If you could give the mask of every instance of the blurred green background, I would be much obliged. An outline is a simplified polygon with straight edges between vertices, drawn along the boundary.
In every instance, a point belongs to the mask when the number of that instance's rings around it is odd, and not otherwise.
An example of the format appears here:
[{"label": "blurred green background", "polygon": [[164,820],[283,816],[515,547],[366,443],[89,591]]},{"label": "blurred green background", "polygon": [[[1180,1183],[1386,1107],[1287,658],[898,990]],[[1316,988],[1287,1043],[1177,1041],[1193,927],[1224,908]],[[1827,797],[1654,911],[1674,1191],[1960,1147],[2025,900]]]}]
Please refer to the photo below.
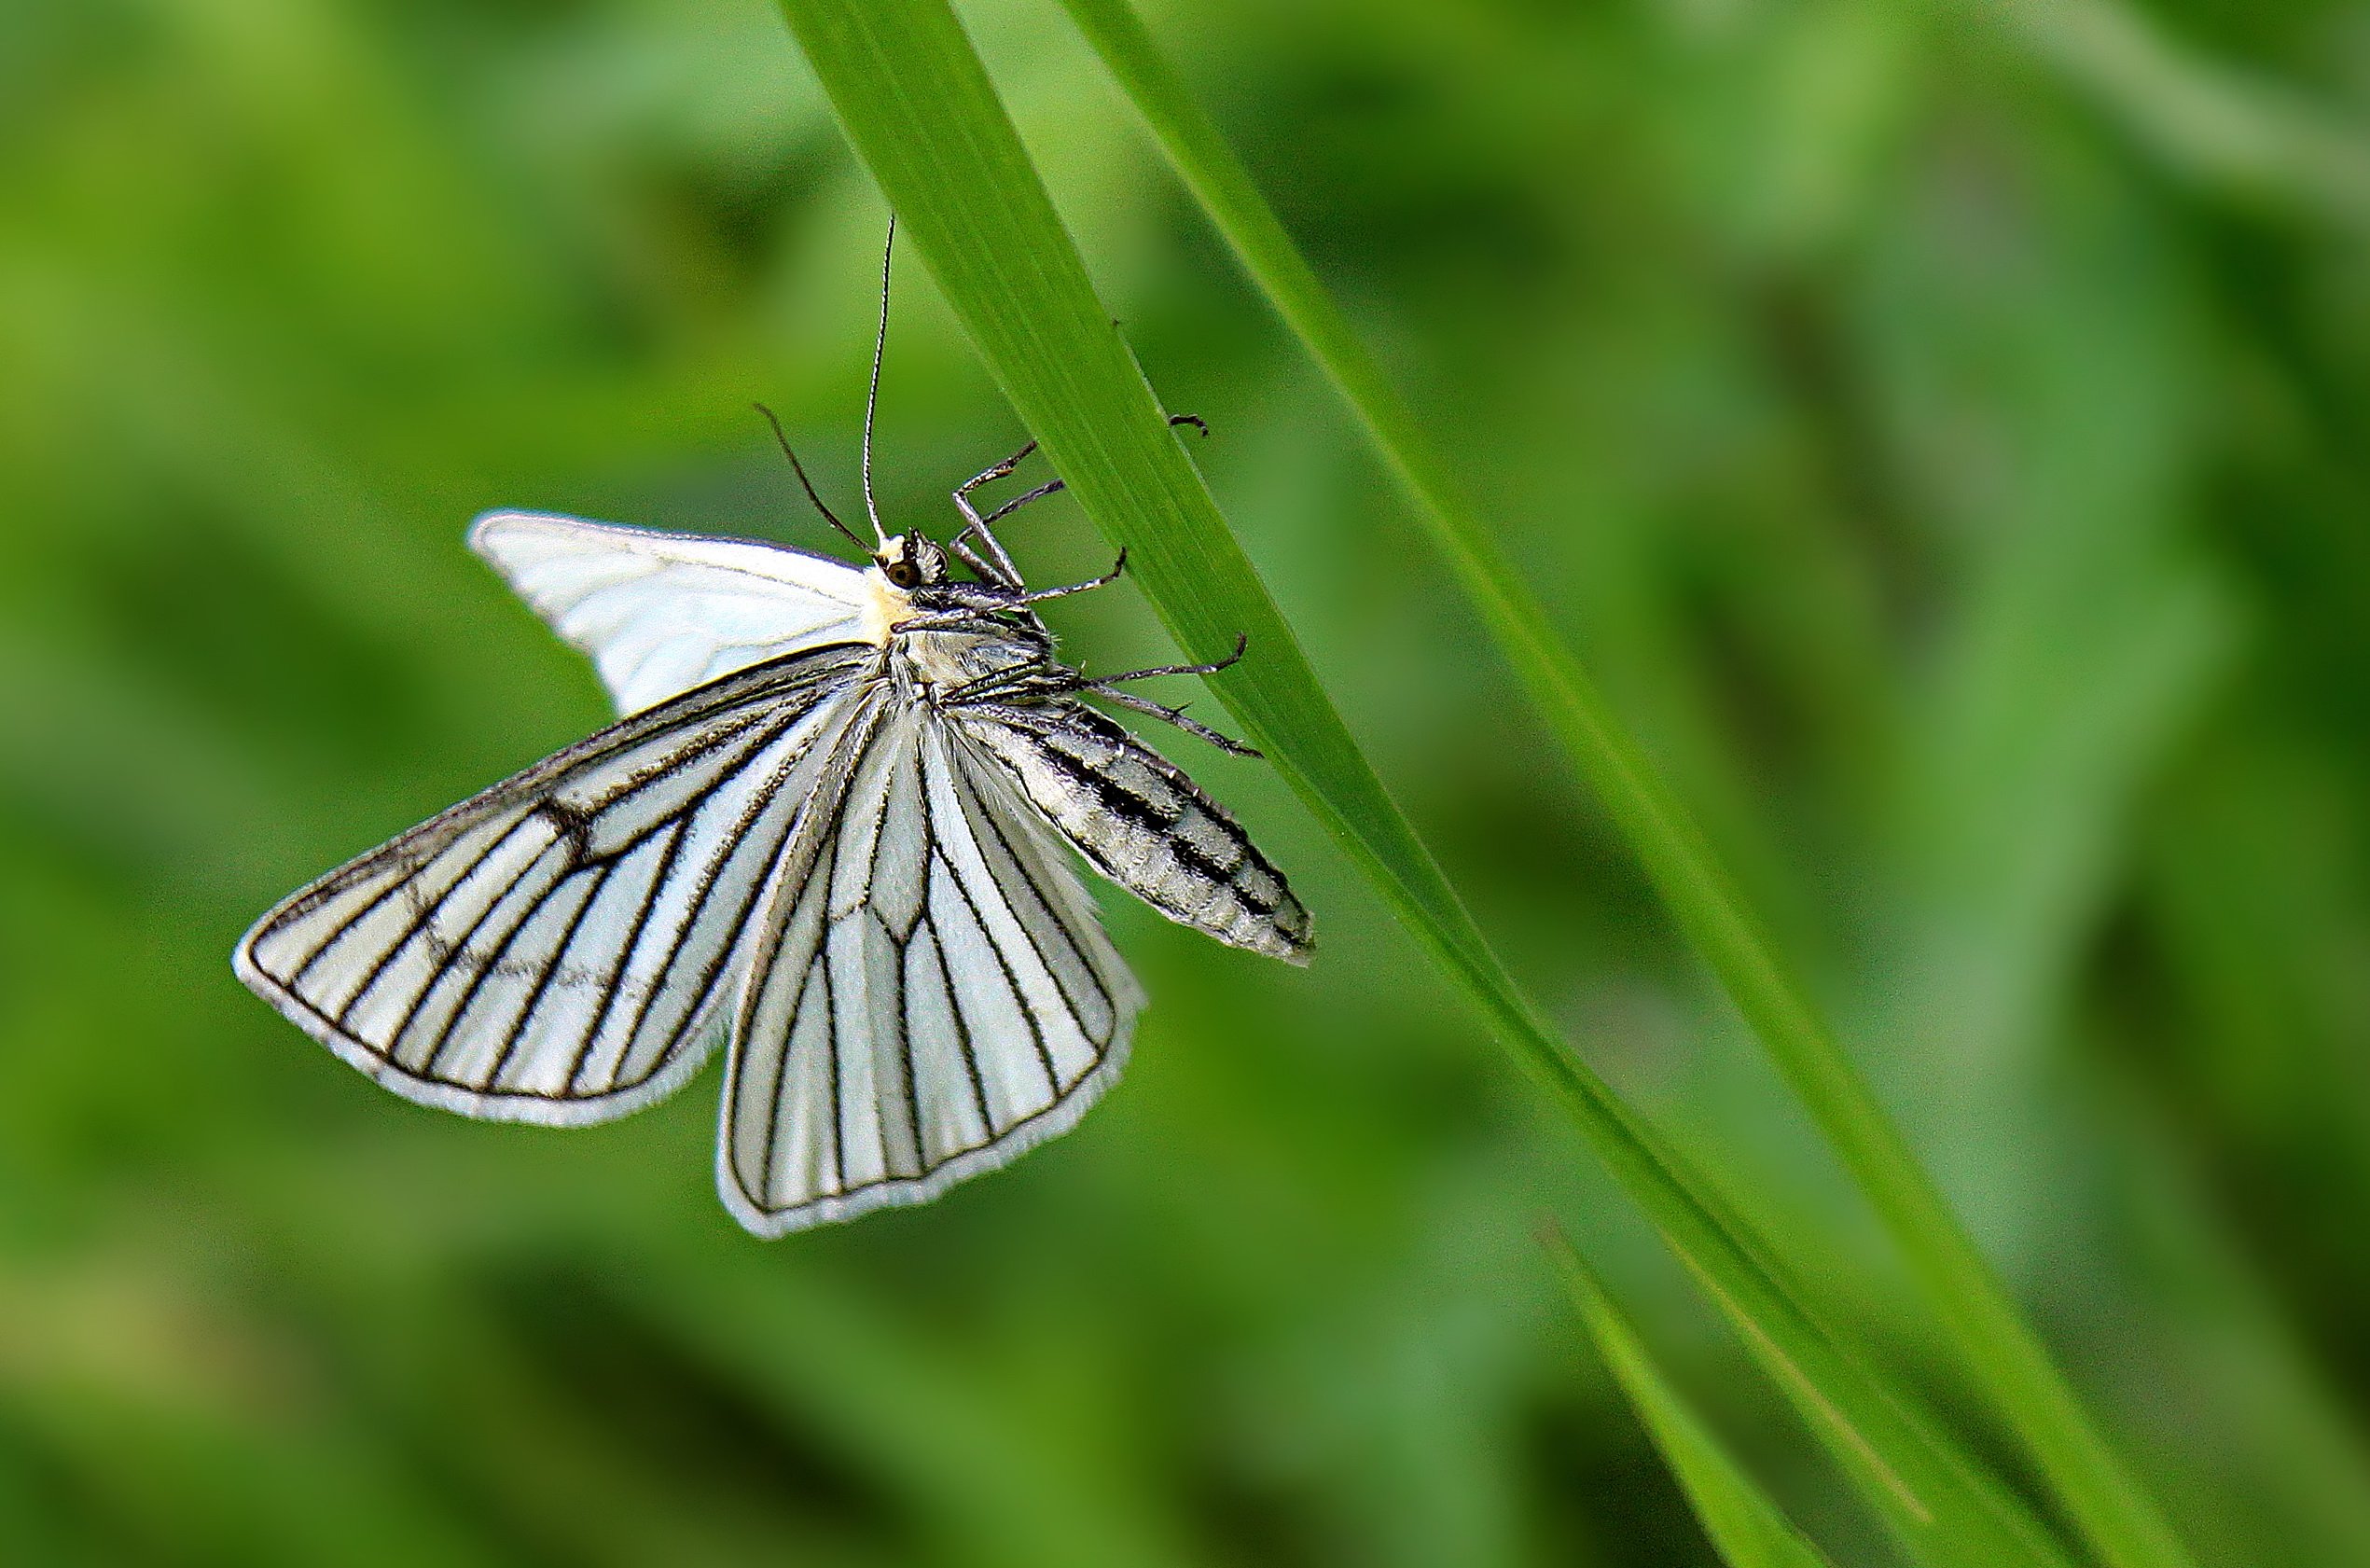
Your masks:
[{"label": "blurred green background", "polygon": [[[1324,951],[1305,975],[1214,947],[1113,895],[1105,908],[1154,997],[1129,1076],[1074,1134],[931,1207],[759,1245],[712,1195],[713,1074],[658,1112],[583,1133],[481,1126],[406,1105],[336,1062],[235,984],[227,954],[252,916],[300,881],[603,722],[595,682],[461,546],[471,515],[502,505],[829,545],[748,403],[780,408],[828,495],[850,498],[882,208],[764,0],[20,0],[0,21],[0,1561],[29,1563],[1705,1563],[1710,1547],[1575,1325],[1533,1231],[1566,1225],[1717,1426],[1843,1561],[1890,1561],[1876,1528],[1579,1147],[1545,1119],[1297,805],[1260,766],[1155,736],[1245,817],[1318,912]],[[1985,1244],[2207,1562],[2370,1563],[2370,8],[2358,4],[1925,5],[1894,0],[1192,0],[1149,13],[1320,268],[1397,370],[1579,646],[1695,804]],[[1863,1214],[1542,738],[1352,429],[1164,173],[1078,39],[1046,0],[977,0],[963,10],[1163,401],[1213,426],[1191,451],[1384,770],[1575,1047],[1737,1181],[1740,1204],[1829,1267],[1811,1283],[1953,1420],[1969,1407]],[[943,530],[946,491],[1021,436],[910,260],[891,344],[879,459],[894,517]],[[1070,649],[1102,669],[1168,652],[1127,587],[1058,607]],[[1107,553],[1066,500],[1032,510],[1011,537],[1039,581],[1088,574]]]}]

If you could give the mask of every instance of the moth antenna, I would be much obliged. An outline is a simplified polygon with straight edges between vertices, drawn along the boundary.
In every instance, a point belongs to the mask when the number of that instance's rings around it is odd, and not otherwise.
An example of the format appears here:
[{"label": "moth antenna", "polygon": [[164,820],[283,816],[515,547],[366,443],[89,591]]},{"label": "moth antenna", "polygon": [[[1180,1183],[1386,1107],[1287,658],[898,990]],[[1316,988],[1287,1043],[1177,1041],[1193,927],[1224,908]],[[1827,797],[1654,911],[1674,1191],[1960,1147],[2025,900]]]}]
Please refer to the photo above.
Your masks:
[{"label": "moth antenna", "polygon": [[879,517],[872,484],[872,439],[885,340],[889,320],[891,287],[891,267],[895,231],[895,215],[891,212],[881,270],[880,317],[872,360],[863,436],[861,468],[864,498],[868,517],[880,541],[884,547],[888,537]]},{"label": "moth antenna", "polygon": [[769,423],[780,446],[811,502],[827,521],[861,549],[865,548],[862,541],[831,509],[821,498],[787,439],[781,422],[770,408],[760,402],[752,405]]}]

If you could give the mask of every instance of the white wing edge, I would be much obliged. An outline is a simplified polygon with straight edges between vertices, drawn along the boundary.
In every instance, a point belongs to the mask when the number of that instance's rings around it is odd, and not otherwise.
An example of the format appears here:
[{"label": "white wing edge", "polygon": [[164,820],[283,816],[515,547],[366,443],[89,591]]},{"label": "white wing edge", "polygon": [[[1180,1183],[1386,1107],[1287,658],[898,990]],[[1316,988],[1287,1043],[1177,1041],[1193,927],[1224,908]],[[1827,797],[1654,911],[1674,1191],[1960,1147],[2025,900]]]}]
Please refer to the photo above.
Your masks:
[{"label": "white wing edge", "polygon": [[723,1034],[715,1026],[716,1008],[735,989],[722,985],[686,1034],[689,1041],[674,1059],[643,1083],[608,1096],[565,1101],[530,1095],[489,1094],[412,1077],[346,1035],[253,963],[250,946],[287,906],[312,891],[309,885],[264,914],[242,938],[233,954],[236,976],[294,1024],[381,1087],[413,1103],[482,1121],[569,1128],[597,1125],[626,1117],[668,1098],[686,1085],[714,1056]]},{"label": "white wing edge", "polygon": [[1120,1020],[1103,1060],[1060,1099],[989,1144],[958,1156],[925,1176],[884,1181],[852,1194],[824,1196],[793,1209],[768,1214],[747,1203],[730,1169],[726,1139],[730,1124],[730,1096],[722,1096],[715,1170],[722,1204],[745,1229],[761,1239],[774,1239],[797,1231],[850,1220],[880,1208],[920,1205],[935,1200],[962,1182],[1002,1167],[1034,1148],[1074,1129],[1123,1071],[1131,1050],[1134,1015]]},{"label": "white wing edge", "polygon": [[561,514],[499,508],[478,514],[465,533],[469,547],[514,583],[513,563],[520,559],[502,535],[514,534],[548,543],[582,544],[598,540],[604,548],[660,562],[675,561],[746,572],[840,602],[858,611],[869,601],[863,567],[772,540],[615,524]]}]

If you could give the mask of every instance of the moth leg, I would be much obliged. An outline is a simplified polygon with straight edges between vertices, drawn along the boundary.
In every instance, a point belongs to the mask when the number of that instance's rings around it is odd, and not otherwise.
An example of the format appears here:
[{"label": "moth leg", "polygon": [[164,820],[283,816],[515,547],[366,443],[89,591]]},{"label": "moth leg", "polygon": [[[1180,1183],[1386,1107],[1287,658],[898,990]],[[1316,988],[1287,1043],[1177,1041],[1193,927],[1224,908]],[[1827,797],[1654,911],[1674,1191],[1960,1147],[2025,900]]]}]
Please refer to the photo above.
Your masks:
[{"label": "moth leg", "polygon": [[1064,490],[1066,486],[1062,479],[1056,478],[1002,504],[981,520],[979,525],[984,536],[988,526],[1030,503]]},{"label": "moth leg", "polygon": [[1033,604],[1090,590],[1106,586],[1119,578],[1124,573],[1127,561],[1127,549],[1123,547],[1119,551],[1114,566],[1106,573],[1095,578],[1071,585],[1030,592],[1026,597],[1025,603]]},{"label": "moth leg", "polygon": [[[1002,504],[976,522],[984,538],[990,525],[1028,504],[1066,489],[1064,481],[1058,477]],[[1037,443],[1033,440],[1012,458],[975,478],[957,493],[966,499],[966,512],[968,516],[967,494],[969,490],[991,479],[1009,476],[1015,465],[1035,449]],[[1174,415],[1168,420],[1171,428],[1189,423],[1206,437],[1209,432],[1205,422],[1194,415]]]},{"label": "moth leg", "polygon": [[1001,569],[985,561],[965,541],[961,533],[948,542],[948,550],[984,581],[1019,589],[1022,585],[1005,580]]},{"label": "moth leg", "polygon": [[1040,662],[1017,665],[983,674],[948,689],[937,700],[945,706],[1001,705],[1014,698],[1033,698],[1049,695],[1061,695],[1080,688],[1078,683],[1083,677],[1056,664]]},{"label": "moth leg", "polygon": [[1188,675],[1204,676],[1219,673],[1233,666],[1244,657],[1247,646],[1247,633],[1239,633],[1236,649],[1223,659],[1208,663],[1157,666],[1080,682],[1080,688],[1101,688],[1114,684],[1163,675]]},{"label": "moth leg", "polygon": [[[1015,588],[1023,585],[1018,570],[991,531],[991,522],[1012,508],[1009,505],[995,511],[991,518],[982,518],[970,501],[971,493],[983,485],[1011,475],[1021,462],[1036,451],[1038,444],[1033,437],[1009,457],[987,468],[954,489],[950,495],[965,521],[949,541],[949,549],[981,576]],[[976,534],[988,553],[985,562],[971,549],[967,540]]]},{"label": "moth leg", "polygon": [[[1213,663],[1156,666],[1096,678],[1080,671],[1048,663],[1023,664],[991,673],[949,689],[940,700],[950,704],[974,704],[987,701],[991,693],[1015,692],[1036,698],[1065,695],[1080,691],[1098,691],[1135,705],[1145,701],[1113,689],[1121,683],[1162,675],[1210,675],[1229,668],[1244,656],[1248,634],[1239,634],[1236,650],[1224,659]],[[922,617],[900,623],[898,630],[933,630],[942,617]],[[1100,586],[1118,575],[1116,569],[1104,578],[1032,597],[1047,597]],[[1152,705],[1147,709],[1165,715],[1177,711]]]},{"label": "moth leg", "polygon": [[1263,754],[1186,716],[1182,708],[1165,705],[1117,688],[1122,683],[1160,675],[1211,675],[1230,667],[1245,655],[1248,634],[1239,634],[1235,652],[1218,662],[1152,667],[1102,677],[1090,677],[1080,672],[1060,669],[1021,670],[990,678],[1022,700],[1090,691],[1130,710],[1157,717],[1230,754],[1257,757]]},{"label": "moth leg", "polygon": [[[1009,457],[974,476],[950,493],[965,522],[948,544],[949,550],[981,576],[1013,587],[1022,586],[1022,577],[991,529],[993,524],[1024,506],[1066,489],[1065,481],[1058,477],[1002,504],[982,517],[971,501],[971,493],[981,486],[1009,477],[1024,460],[1037,451],[1039,444],[1033,437]],[[1196,415],[1183,414],[1169,417],[1170,427],[1190,424],[1205,437],[1210,433],[1206,423]],[[984,560],[971,548],[969,540],[976,535],[986,553]]]},{"label": "moth leg", "polygon": [[[967,520],[949,542],[949,549],[974,569],[1008,587],[1020,588],[1024,583],[1009,556],[991,530],[994,523],[1024,505],[1066,489],[1063,479],[1056,478],[1020,494],[981,517],[972,506],[965,487],[954,493],[957,504]],[[988,553],[988,562],[983,562],[970,548],[965,536],[976,535]],[[996,469],[991,469],[972,481],[1001,476]]]},{"label": "moth leg", "polygon": [[1133,711],[1156,717],[1231,755],[1254,758],[1264,757],[1259,750],[1233,739],[1186,715],[1181,707],[1169,707],[1129,692],[1112,689],[1101,683],[1089,683],[1077,689],[1088,691]]},{"label": "moth leg", "polygon": [[995,480],[1010,476],[1023,461],[1036,451],[1038,443],[1033,437],[1010,456],[982,471],[959,486],[952,493],[959,503],[966,501],[970,492]]}]

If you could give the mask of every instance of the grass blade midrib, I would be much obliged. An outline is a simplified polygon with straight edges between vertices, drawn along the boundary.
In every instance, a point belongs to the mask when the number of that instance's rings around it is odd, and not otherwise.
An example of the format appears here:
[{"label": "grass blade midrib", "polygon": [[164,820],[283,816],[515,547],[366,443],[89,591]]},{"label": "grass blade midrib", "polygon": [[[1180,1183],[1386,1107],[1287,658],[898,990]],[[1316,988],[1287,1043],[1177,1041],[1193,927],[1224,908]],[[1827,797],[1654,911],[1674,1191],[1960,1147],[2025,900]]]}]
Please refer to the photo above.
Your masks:
[{"label": "grass blade midrib", "polygon": [[2169,1526],[2092,1422],[1870,1088],[1777,958],[1777,951],[1680,801],[1618,721],[1457,486],[1450,469],[1301,256],[1238,158],[1162,56],[1127,0],[1062,0],[1254,281],[1340,392],[1380,458],[1409,492],[1417,511],[1576,770],[1611,813],[1679,924],[1725,987],[1908,1261],[1972,1378],[2019,1437],[2091,1542],[2118,1568],[2184,1568],[2189,1559]]}]

